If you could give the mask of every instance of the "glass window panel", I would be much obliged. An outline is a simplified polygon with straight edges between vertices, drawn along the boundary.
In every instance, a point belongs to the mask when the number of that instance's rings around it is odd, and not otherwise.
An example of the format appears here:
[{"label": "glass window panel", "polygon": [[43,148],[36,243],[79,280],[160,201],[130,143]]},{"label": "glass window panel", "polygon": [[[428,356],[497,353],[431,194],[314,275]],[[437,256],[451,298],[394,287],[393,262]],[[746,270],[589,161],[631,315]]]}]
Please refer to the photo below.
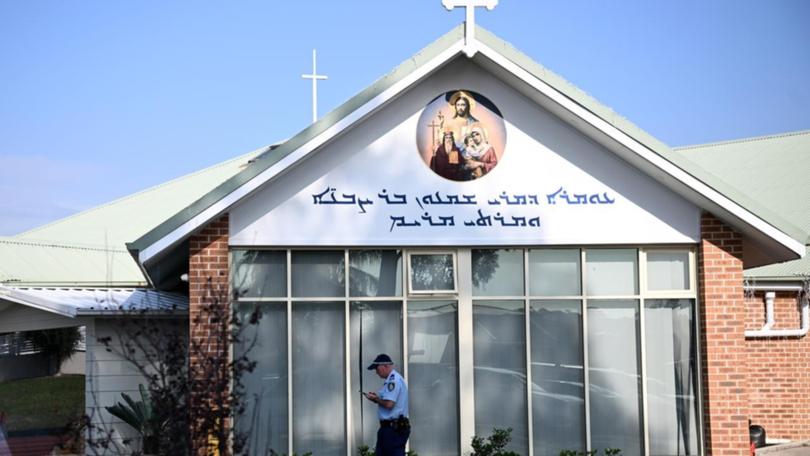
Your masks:
[{"label": "glass window panel", "polygon": [[585,407],[581,301],[538,301],[531,301],[530,314],[532,378],[532,407],[534,455],[558,455],[562,449],[585,451]]},{"label": "glass window panel", "polygon": [[287,267],[285,251],[235,250],[232,253],[233,279],[232,284],[234,292],[236,298],[277,297],[286,297],[287,293],[286,284]]},{"label": "glass window panel", "polygon": [[623,456],[634,456],[642,454],[641,403],[638,337],[638,303],[634,300],[588,301],[588,362],[591,434],[591,448],[621,448]]},{"label": "glass window panel", "polygon": [[689,252],[675,252],[647,251],[647,264],[648,290],[688,290],[690,286],[689,281]]},{"label": "glass window panel", "polygon": [[545,249],[541,250],[529,250],[529,282],[530,294],[534,296],[575,296],[581,294],[580,249]]},{"label": "glass window panel", "polygon": [[410,448],[418,454],[444,456],[456,456],[460,454],[459,445],[457,333],[457,303],[453,301],[428,301],[416,302],[410,301],[408,305],[409,406],[412,425],[412,436],[419,436],[410,441]]},{"label": "glass window panel", "polygon": [[402,296],[402,275],[401,270],[402,264],[401,251],[391,250],[362,250],[350,252],[350,295],[361,297],[396,296]]},{"label": "glass window panel", "polygon": [[411,266],[411,291],[450,291],[455,290],[455,276],[453,254],[411,254],[410,258]]},{"label": "glass window panel", "polygon": [[288,451],[288,397],[287,332],[286,303],[236,303],[237,318],[243,322],[249,321],[252,313],[257,310],[261,316],[257,324],[246,324],[242,333],[242,343],[234,346],[235,357],[245,355],[256,364],[254,371],[243,373],[242,379],[245,389],[245,413],[236,417],[236,427],[250,437],[247,442],[252,454],[269,454],[270,449],[282,454]]},{"label": "glass window panel", "polygon": [[650,451],[652,455],[699,455],[698,440],[697,368],[694,300],[689,299],[645,300],[646,383],[648,394],[648,410],[652,411],[648,418],[650,441]]},{"label": "glass window panel", "polygon": [[292,330],[293,432],[293,448],[296,453],[301,454],[311,451],[320,455],[346,455],[345,422],[344,321],[344,306],[342,302],[295,302],[292,306]]},{"label": "glass window panel", "polygon": [[521,454],[528,454],[528,437],[526,373],[526,347],[524,301],[473,301],[473,320],[475,407],[475,434],[481,436],[490,435],[494,427],[505,428],[512,428],[512,439],[506,448]]},{"label": "glass window panel", "polygon": [[636,249],[595,249],[586,251],[586,289],[588,295],[634,295],[638,293],[637,254]]},{"label": "glass window panel", "polygon": [[505,296],[524,295],[524,277],[523,250],[502,250],[487,249],[485,250],[472,250],[472,272],[473,292],[474,296]]},{"label": "glass window panel", "polygon": [[330,297],[345,296],[344,251],[292,251],[291,265],[292,297]]},{"label": "glass window panel", "polygon": [[374,449],[376,440],[376,433],[379,426],[377,412],[377,405],[363,398],[358,391],[378,391],[382,381],[375,372],[366,369],[379,353],[386,353],[394,359],[396,369],[403,375],[402,362],[403,357],[402,340],[402,303],[397,301],[351,302],[350,319],[350,375],[352,383],[350,390],[354,394],[350,398],[353,420],[352,441],[352,454],[357,454],[357,447],[364,444]]}]

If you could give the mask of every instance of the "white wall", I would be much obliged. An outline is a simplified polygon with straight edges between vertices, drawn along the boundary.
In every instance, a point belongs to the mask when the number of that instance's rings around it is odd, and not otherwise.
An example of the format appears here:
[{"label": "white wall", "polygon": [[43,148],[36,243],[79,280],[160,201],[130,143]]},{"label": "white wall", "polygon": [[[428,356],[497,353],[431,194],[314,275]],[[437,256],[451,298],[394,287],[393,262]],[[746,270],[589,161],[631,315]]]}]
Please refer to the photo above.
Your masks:
[{"label": "white wall", "polygon": [[[133,362],[129,361],[114,349],[120,346],[121,336],[132,325],[123,325],[120,319],[97,318],[87,322],[86,341],[86,413],[91,419],[94,426],[104,431],[113,431],[114,449],[104,454],[131,454],[130,448],[120,442],[125,438],[134,438],[138,435],[131,427],[109,414],[104,408],[124,401],[120,393],[128,393],[134,400],[139,400],[140,396],[138,385],[143,383],[146,387],[147,382]],[[99,340],[110,337],[111,352],[106,349],[108,347]],[[149,324],[162,325],[166,320],[153,319]],[[94,454],[89,449],[86,454]],[[137,359],[144,359],[141,355]]]},{"label": "white wall", "polygon": [[19,304],[0,299],[0,333],[59,328],[66,327],[81,326],[81,322],[74,318],[67,317],[51,312],[40,310]]},{"label": "white wall", "polygon": [[[266,245],[287,246],[314,245],[345,246],[368,245],[400,246],[437,245],[522,245],[696,243],[699,237],[699,209],[624,161],[465,58],[448,65],[371,116],[250,197],[239,203],[230,213],[230,244],[244,246]],[[418,154],[416,137],[420,114],[427,103],[439,94],[456,89],[472,90],[486,96],[501,110],[506,126],[506,143],[500,163],[488,175],[472,181],[452,182],[433,173]],[[540,217],[541,228],[529,228],[464,226],[463,221],[476,218],[478,209],[507,216]],[[616,202],[608,205],[590,204],[584,205],[548,204],[546,197],[562,187],[569,193],[601,194],[606,191]],[[434,193],[477,195],[477,206],[442,205],[418,206],[414,199]],[[392,229],[392,215],[418,221],[425,214],[455,216],[454,227],[426,226]],[[361,210],[357,205],[317,205],[313,196],[333,187],[339,199],[344,193],[373,201]],[[540,204],[519,206],[491,206],[486,203],[502,194],[537,194]],[[389,194],[406,193],[408,205],[387,205],[377,196],[384,188]]]}]

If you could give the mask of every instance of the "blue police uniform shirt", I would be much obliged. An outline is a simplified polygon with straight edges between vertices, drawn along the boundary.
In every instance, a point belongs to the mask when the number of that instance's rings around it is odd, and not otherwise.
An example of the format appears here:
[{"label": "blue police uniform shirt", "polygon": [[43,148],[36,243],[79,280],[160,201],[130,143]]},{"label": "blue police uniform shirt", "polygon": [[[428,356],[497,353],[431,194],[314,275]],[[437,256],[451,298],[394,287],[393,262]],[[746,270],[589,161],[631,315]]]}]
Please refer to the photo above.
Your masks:
[{"label": "blue police uniform shirt", "polygon": [[380,398],[384,400],[394,401],[394,407],[390,410],[378,405],[378,416],[380,420],[385,420],[396,419],[401,415],[407,417],[409,416],[408,405],[408,389],[402,376],[396,370],[392,370],[391,373],[385,381],[382,387],[377,393]]}]

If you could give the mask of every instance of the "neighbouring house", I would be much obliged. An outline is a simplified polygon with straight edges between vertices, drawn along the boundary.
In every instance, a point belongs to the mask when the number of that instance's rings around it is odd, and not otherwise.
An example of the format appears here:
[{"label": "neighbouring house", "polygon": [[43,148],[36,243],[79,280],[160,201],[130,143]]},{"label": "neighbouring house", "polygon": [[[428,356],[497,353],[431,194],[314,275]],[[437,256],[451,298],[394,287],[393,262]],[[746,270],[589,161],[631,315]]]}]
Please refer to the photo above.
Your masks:
[{"label": "neighbouring house", "polygon": [[[374,405],[361,401],[357,390],[377,389],[379,381],[364,368],[379,351],[390,354],[409,382],[413,428],[410,448],[422,456],[468,453],[471,438],[501,426],[513,428],[511,448],[520,454],[555,455],[561,450],[620,448],[623,455],[739,455],[748,450],[748,420],[766,427],[770,439],[810,440],[808,297],[810,210],[810,131],[671,149],[481,27],[468,42],[463,27],[455,28],[328,115],[285,142],[24,233],[0,239],[0,332],[75,325],[87,326],[87,412],[124,435],[132,434],[101,409],[141,382],[139,376],[97,343],[99,337],[116,336],[116,323],[127,309],[175,309],[177,319],[199,317],[210,285],[226,291],[236,313],[261,308],[254,371],[247,379],[249,420],[237,420],[236,426],[253,426],[252,451],[328,455],[356,454],[357,445],[373,445],[377,426]],[[215,324],[189,331],[191,339],[202,343],[217,330]]]}]

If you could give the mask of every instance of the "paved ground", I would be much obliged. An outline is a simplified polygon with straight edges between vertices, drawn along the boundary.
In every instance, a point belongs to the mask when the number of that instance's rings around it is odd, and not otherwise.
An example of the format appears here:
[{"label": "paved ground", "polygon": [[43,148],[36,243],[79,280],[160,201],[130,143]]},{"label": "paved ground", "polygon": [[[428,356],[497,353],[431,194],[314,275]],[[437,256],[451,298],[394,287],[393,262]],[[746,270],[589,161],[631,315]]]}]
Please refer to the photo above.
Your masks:
[{"label": "paved ground", "polygon": [[757,456],[810,456],[810,441],[804,441],[802,442],[793,442],[785,444],[771,446],[758,449],[756,453]]}]

